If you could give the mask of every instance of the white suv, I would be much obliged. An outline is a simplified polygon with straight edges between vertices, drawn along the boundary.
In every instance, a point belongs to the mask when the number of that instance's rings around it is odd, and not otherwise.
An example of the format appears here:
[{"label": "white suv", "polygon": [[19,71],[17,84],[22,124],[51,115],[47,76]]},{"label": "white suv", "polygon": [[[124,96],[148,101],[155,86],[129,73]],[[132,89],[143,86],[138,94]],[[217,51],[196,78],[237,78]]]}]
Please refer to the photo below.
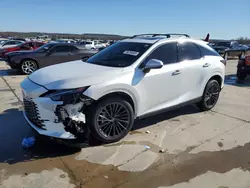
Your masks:
[{"label": "white suv", "polygon": [[82,60],[50,66],[39,70],[30,75],[21,84],[24,99],[24,116],[29,124],[40,134],[59,138],[68,139],[85,138],[90,133],[97,139],[105,143],[117,141],[124,137],[132,129],[135,119],[181,106],[182,104],[196,103],[199,108],[203,110],[208,110],[214,107],[217,101],[224,82],[225,66],[225,62],[223,58],[203,41],[190,38],[186,35],[176,38],[169,34],[159,35],[146,35],[136,36],[123,40],[112,45],[101,51],[84,62]]}]

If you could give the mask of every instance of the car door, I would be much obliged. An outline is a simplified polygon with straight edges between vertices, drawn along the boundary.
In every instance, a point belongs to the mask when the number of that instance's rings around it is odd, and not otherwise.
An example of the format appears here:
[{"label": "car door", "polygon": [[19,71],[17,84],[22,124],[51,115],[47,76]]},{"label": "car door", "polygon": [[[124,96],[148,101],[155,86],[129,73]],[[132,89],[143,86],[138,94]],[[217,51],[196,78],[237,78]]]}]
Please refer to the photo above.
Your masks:
[{"label": "car door", "polygon": [[45,56],[42,64],[44,65],[42,66],[47,66],[56,64],[61,63],[72,61],[73,56],[71,51],[72,49],[70,45],[58,45],[53,47],[47,52],[47,54]]},{"label": "car door", "polygon": [[209,69],[210,64],[206,62],[200,50],[196,44],[188,41],[184,42],[179,42],[178,45],[178,58],[180,62],[181,68],[180,72],[181,76],[180,87],[181,96],[180,94],[180,103],[182,103],[197,99],[201,96],[200,89],[202,86],[202,84],[209,73],[204,69]]},{"label": "car door", "polygon": [[139,116],[145,114],[153,112],[169,107],[179,104],[180,88],[181,75],[179,74],[180,66],[177,60],[177,42],[170,42],[172,43],[167,43],[160,46],[155,49],[142,63],[146,63],[148,60],[153,59],[161,60],[165,66],[159,69],[152,69],[147,73],[143,73],[140,68],[136,69],[135,77],[138,81],[134,84],[137,89],[139,93],[141,105],[138,105],[142,108],[138,109]]},{"label": "car door", "polygon": [[80,52],[83,50],[79,50],[77,47],[73,46],[71,48],[70,57],[71,55],[70,61],[79,60],[84,56],[81,55],[85,55]]}]

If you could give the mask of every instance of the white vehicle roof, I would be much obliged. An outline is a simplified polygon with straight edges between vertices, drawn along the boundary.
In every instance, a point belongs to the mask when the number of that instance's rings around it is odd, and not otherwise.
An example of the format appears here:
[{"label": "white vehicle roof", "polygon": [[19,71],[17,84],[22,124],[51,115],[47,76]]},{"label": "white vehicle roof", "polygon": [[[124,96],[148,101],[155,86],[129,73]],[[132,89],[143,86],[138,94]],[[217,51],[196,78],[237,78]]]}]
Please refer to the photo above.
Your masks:
[{"label": "white vehicle roof", "polygon": [[196,43],[203,45],[206,45],[208,42],[198,39],[192,38],[187,35],[183,34],[185,35],[180,34],[180,36],[175,35],[170,37],[164,36],[169,34],[165,34],[159,35],[161,34],[155,34],[158,36],[144,37],[140,35],[125,39],[119,42],[127,42],[144,43],[153,44],[157,42],[169,41],[180,41],[178,42],[184,41],[188,41]]}]

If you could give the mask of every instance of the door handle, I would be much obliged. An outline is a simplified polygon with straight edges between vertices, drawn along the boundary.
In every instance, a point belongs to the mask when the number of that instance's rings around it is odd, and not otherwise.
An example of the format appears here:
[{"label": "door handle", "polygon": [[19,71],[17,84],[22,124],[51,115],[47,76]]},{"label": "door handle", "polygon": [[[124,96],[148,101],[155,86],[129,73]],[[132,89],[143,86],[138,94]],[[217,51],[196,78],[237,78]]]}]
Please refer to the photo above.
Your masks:
[{"label": "door handle", "polygon": [[173,76],[178,75],[182,72],[179,70],[177,70],[172,73]]},{"label": "door handle", "polygon": [[208,67],[212,64],[206,63],[202,66],[205,68],[206,67]]}]

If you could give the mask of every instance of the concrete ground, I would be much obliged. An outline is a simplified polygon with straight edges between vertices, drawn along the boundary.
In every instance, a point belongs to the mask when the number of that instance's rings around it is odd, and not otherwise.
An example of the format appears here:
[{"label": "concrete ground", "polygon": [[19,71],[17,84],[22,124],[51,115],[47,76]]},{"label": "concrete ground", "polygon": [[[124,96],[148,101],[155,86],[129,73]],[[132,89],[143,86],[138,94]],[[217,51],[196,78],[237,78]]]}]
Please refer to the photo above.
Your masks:
[{"label": "concrete ground", "polygon": [[93,188],[97,187],[114,188],[120,187],[125,188],[137,187],[152,188],[160,187],[165,188],[245,188],[250,188],[250,90],[250,78],[243,84],[237,84],[235,79],[236,61],[230,60],[227,65],[227,78],[217,106],[210,112],[199,112],[196,107],[190,106],[138,121],[133,131],[121,141],[117,143],[79,149],[73,149],[46,139],[39,139],[32,149],[26,150],[21,147],[22,138],[34,135],[22,116],[21,107],[21,96],[19,84],[25,77],[12,70],[3,62],[0,63],[0,187],[15,188],[23,187],[27,188],[36,187],[65,187],[69,188],[78,187]]}]

